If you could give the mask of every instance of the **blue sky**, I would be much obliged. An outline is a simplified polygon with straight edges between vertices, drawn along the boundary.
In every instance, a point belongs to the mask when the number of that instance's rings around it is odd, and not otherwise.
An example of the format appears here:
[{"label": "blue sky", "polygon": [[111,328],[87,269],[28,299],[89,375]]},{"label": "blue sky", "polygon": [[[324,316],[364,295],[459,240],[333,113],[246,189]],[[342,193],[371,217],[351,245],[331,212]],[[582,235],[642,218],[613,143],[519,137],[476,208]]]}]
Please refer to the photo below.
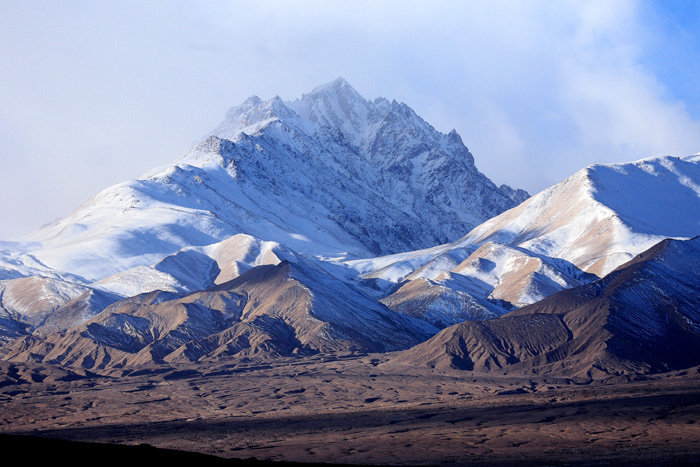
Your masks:
[{"label": "blue sky", "polygon": [[700,87],[697,79],[692,78],[700,76],[700,34],[698,30],[700,26],[700,2],[693,0],[679,0],[681,1],[650,2],[646,3],[649,13],[645,22],[656,31],[657,36],[664,39],[650,43],[648,48],[641,60],[642,65],[648,68],[667,88],[671,96],[684,102],[689,113],[695,120],[700,119]]},{"label": "blue sky", "polygon": [[293,98],[341,75],[368,99],[381,96],[406,102],[442,132],[456,128],[473,153],[478,167],[498,184],[505,183],[536,193],[590,163],[628,161],[660,154],[686,155],[700,152],[700,27],[700,2],[686,1],[578,1],[412,2],[312,1],[300,2],[60,2],[3,1],[0,22],[0,212],[0,240],[15,237],[65,214],[105,187],[174,160],[217,124],[227,109],[250,96]]}]

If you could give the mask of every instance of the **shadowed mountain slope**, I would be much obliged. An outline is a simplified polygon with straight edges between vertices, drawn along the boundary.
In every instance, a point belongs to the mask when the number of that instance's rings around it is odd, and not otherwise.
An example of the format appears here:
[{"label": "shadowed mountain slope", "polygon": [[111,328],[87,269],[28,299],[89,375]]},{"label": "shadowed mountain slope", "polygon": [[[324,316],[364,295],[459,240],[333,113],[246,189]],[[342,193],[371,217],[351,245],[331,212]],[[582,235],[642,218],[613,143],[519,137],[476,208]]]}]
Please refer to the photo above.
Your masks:
[{"label": "shadowed mountain slope", "polygon": [[425,340],[438,330],[424,322],[396,314],[326,273],[315,264],[299,260],[295,265],[285,260],[276,265],[256,266],[234,279],[206,290],[179,296],[173,293],[153,292],[116,302],[82,325],[65,333],[54,333],[45,337],[34,335],[18,340],[9,348],[6,358],[12,361],[40,361],[70,366],[101,369],[150,363],[199,361],[208,359],[258,357],[267,358],[275,356],[324,352],[377,352],[401,349]]},{"label": "shadowed mountain slope", "polygon": [[397,356],[399,362],[445,368],[450,367],[468,370],[531,374],[551,374],[600,378],[613,375],[657,372],[697,365],[700,361],[700,237],[685,241],[664,240],[598,281],[556,293],[534,304],[512,312],[500,318],[477,323],[467,322],[447,328],[431,339]]}]

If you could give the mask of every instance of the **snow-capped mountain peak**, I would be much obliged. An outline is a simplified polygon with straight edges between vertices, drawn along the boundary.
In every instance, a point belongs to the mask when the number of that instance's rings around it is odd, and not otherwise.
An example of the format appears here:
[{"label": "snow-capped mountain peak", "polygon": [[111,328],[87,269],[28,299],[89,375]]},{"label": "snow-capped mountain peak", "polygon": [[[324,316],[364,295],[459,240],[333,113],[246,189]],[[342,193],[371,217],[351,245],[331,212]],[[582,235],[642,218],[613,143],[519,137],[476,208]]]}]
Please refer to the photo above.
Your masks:
[{"label": "snow-capped mountain peak", "polygon": [[271,122],[282,120],[291,121],[299,118],[292,110],[288,108],[280,98],[276,96],[268,100],[263,100],[256,96],[251,96],[241,104],[230,109],[226,114],[225,118],[211,134],[233,141],[238,140],[242,134],[252,135],[257,133]]},{"label": "snow-capped mountain peak", "polygon": [[166,256],[188,246],[204,246],[240,233],[279,243],[304,254],[328,258],[358,258],[422,248],[456,239],[482,222],[516,205],[526,193],[496,186],[476,168],[472,156],[455,131],[444,135],[431,126],[405,104],[385,99],[366,100],[343,79],[313,89],[294,102],[285,102],[278,97],[266,100],[254,96],[228,111],[223,122],[206,138],[171,165],[104,190],[67,217],[31,235],[35,246],[25,251],[48,267],[76,274],[92,282],[137,266],[149,266]]},{"label": "snow-capped mountain peak", "polygon": [[577,172],[562,182],[534,196],[521,205],[481,225],[468,234],[464,241],[471,243],[484,241],[488,239],[519,245],[541,254],[567,259],[587,271],[603,275],[665,237],[692,237],[700,232],[700,159],[694,156],[688,157],[663,156],[621,164],[593,164]]},{"label": "snow-capped mountain peak", "polygon": [[355,145],[360,145],[364,136],[370,115],[374,107],[341,77],[332,82],[317,87],[309,93],[294,101],[288,103],[289,107],[302,117],[306,119],[327,127],[336,128],[342,132],[344,137]]}]

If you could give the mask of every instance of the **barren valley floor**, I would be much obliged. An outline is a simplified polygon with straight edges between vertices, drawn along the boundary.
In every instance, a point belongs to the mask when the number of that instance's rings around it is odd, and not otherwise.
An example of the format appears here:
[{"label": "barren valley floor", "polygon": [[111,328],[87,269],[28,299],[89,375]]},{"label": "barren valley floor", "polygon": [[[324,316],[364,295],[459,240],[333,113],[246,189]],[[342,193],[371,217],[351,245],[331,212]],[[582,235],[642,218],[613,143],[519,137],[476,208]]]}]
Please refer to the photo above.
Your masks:
[{"label": "barren valley floor", "polygon": [[313,357],[258,363],[201,365],[124,370],[107,375],[78,377],[70,372],[46,365],[0,364],[0,432],[85,441],[126,444],[147,443],[157,447],[205,453],[223,457],[302,462],[393,464],[479,464],[566,463],[579,464],[700,462],[700,375],[698,368],[630,381],[620,380],[602,383],[549,378],[488,375],[462,371],[440,371],[388,363],[386,355]]}]

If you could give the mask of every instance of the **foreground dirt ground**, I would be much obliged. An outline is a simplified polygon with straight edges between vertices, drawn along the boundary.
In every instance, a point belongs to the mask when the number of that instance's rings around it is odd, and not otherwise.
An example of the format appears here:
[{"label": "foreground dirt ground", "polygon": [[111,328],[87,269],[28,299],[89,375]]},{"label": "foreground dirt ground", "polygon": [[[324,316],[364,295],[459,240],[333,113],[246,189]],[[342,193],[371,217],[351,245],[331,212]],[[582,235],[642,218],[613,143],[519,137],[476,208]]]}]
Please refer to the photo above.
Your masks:
[{"label": "foreground dirt ground", "polygon": [[570,380],[484,375],[467,372],[442,372],[384,363],[385,356],[311,358],[252,364],[216,364],[187,367],[160,367],[123,371],[106,376],[79,377],[66,371],[45,366],[0,364],[0,433],[39,435],[73,440],[133,444],[147,443],[153,446],[212,454],[225,457],[311,462],[390,464],[619,463],[700,463],[700,374],[697,368],[636,381],[608,381],[604,384]]}]

